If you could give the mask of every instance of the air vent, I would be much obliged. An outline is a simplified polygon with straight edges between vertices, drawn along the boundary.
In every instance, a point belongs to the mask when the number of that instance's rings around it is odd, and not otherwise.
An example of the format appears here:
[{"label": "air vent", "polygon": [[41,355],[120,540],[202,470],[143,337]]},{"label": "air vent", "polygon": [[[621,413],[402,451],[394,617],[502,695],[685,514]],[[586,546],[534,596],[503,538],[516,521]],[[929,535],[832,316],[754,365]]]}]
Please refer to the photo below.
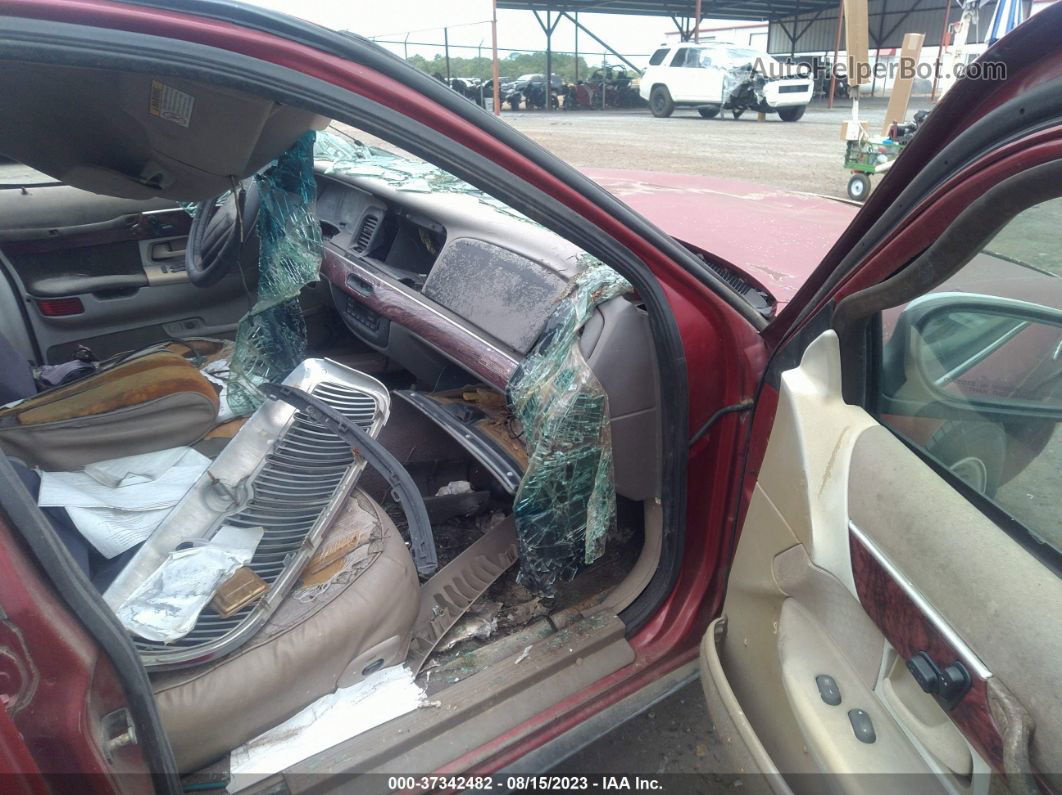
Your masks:
[{"label": "air vent", "polygon": [[354,245],[354,250],[359,253],[365,253],[368,249],[380,220],[377,216],[369,214],[365,217],[362,223]]}]

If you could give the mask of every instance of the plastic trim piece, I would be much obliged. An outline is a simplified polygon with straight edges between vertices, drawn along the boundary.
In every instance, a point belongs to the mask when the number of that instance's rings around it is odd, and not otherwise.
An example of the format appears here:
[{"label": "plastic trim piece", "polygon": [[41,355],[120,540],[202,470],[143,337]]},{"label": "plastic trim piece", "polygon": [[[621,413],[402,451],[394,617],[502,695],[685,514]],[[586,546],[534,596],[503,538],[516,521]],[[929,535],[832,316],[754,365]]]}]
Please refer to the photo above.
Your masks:
[{"label": "plastic trim piece", "polygon": [[849,521],[850,532],[867,550],[957,652],[979,678],[988,680],[993,674],[971,648],[965,643],[948,623],[925,599],[905,576],[893,564],[887,557],[854,522]]}]

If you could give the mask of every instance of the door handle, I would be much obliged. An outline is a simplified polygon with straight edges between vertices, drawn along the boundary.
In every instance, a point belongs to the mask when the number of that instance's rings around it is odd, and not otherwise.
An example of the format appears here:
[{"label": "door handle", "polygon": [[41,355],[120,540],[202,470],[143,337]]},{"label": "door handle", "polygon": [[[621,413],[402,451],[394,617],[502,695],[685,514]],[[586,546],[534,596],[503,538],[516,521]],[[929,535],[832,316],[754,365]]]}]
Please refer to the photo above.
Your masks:
[{"label": "door handle", "polygon": [[1013,795],[1039,795],[1040,790],[1035,781],[1030,756],[1030,744],[1035,725],[1033,718],[1012,692],[994,676],[987,679],[987,696],[989,711],[1002,736],[1004,757],[1004,771],[1008,788]]}]

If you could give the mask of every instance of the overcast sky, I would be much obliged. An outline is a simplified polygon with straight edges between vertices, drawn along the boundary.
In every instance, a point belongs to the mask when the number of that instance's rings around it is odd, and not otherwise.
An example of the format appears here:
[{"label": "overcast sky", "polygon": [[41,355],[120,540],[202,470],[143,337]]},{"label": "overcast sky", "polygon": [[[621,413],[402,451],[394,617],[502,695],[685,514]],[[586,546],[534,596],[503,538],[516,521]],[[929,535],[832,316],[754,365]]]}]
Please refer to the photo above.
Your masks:
[{"label": "overcast sky", "polygon": [[[332,28],[350,30],[369,37],[404,40],[408,32],[410,42],[438,42],[440,47],[408,46],[408,55],[419,54],[430,58],[440,51],[444,27],[448,27],[452,55],[476,55],[476,50],[460,49],[454,45],[483,46],[483,55],[489,55],[491,42],[490,21],[492,3],[488,0],[243,0],[253,4],[285,12]],[[621,53],[644,56],[630,59],[640,65],[656,45],[664,40],[665,32],[675,28],[669,18],[585,14],[580,14],[580,22]],[[545,35],[530,11],[498,11],[498,47],[542,51],[545,47]],[[564,18],[553,34],[553,49],[568,51],[573,49],[573,24]],[[588,60],[599,61],[602,48],[580,32],[579,51],[588,54]],[[400,45],[384,45],[401,55],[404,48]]]}]

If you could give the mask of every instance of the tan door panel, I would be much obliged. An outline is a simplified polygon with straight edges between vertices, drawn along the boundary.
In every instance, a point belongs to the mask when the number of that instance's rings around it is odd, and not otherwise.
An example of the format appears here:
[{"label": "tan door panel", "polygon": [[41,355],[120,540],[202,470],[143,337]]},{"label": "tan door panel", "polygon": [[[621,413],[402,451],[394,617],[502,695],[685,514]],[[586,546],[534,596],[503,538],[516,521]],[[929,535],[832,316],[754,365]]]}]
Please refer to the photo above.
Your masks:
[{"label": "tan door panel", "polygon": [[[809,344],[799,366],[781,375],[778,405],[760,476],[752,497],[729,578],[723,617],[701,647],[707,697],[741,737],[742,765],[778,770],[795,792],[882,792],[885,786],[904,792],[980,793],[975,773],[989,770],[978,745],[972,745],[938,703],[918,689],[890,635],[868,609],[858,569],[853,570],[853,542],[849,527],[849,503],[856,493],[879,491],[880,503],[870,511],[889,524],[880,504],[896,497],[881,491],[873,455],[857,466],[853,458],[864,439],[887,433],[864,409],[844,403],[841,393],[841,361],[837,337],[831,330]],[[828,704],[816,678],[821,675],[832,677],[840,693],[840,703]],[[922,467],[915,455],[897,442],[909,460]],[[873,741],[867,741],[865,717],[873,727]],[[822,780],[821,773],[844,775]],[[892,781],[895,774],[916,774]]]}]

